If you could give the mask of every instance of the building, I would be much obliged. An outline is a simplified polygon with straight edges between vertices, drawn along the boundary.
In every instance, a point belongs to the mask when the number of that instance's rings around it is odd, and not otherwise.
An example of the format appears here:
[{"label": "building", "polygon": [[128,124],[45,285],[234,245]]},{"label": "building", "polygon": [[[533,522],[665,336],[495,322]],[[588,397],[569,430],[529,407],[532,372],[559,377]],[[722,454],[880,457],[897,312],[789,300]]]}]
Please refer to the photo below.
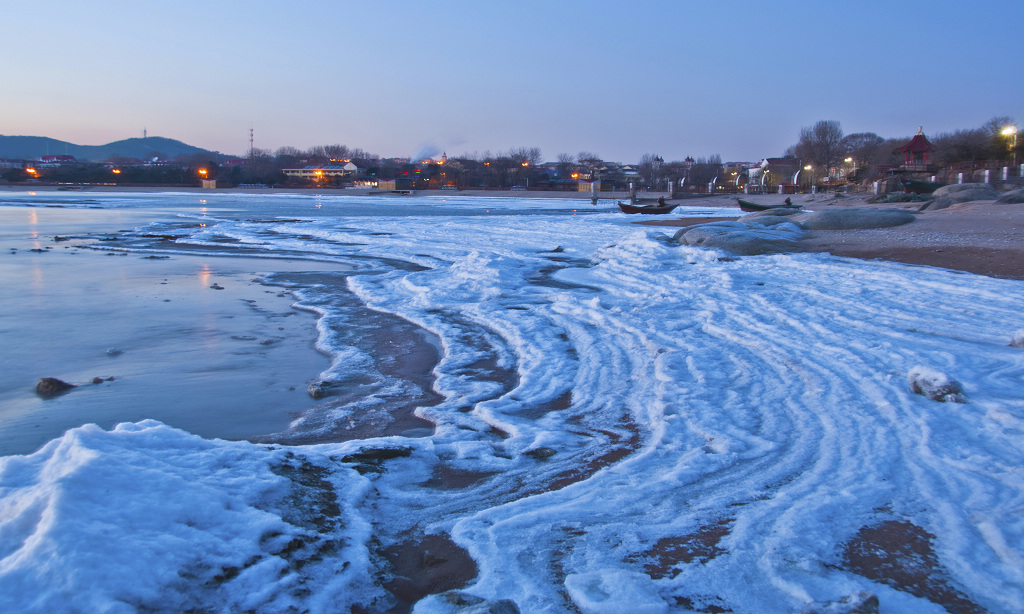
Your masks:
[{"label": "building", "polygon": [[901,170],[910,171],[918,171],[923,172],[929,170],[929,153],[932,148],[931,144],[923,134],[923,127],[919,127],[917,132],[910,142],[909,142],[896,150],[905,154],[905,158]]},{"label": "building", "polygon": [[316,180],[333,177],[349,177],[357,175],[360,169],[353,162],[349,162],[343,165],[309,166],[296,169],[281,169],[285,176],[305,179]]}]

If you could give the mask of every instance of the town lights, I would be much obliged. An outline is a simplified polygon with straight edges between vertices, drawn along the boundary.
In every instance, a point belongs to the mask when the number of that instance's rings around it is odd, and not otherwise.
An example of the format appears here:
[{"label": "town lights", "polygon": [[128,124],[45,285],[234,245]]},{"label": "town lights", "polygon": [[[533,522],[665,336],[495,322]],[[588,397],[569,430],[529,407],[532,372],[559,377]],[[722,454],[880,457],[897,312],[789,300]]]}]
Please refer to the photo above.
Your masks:
[{"label": "town lights", "polygon": [[208,170],[206,169],[198,169],[198,174],[202,176],[205,179],[208,175]]},{"label": "town lights", "polygon": [[121,174],[121,170],[116,168],[113,168],[111,172],[116,175]]}]

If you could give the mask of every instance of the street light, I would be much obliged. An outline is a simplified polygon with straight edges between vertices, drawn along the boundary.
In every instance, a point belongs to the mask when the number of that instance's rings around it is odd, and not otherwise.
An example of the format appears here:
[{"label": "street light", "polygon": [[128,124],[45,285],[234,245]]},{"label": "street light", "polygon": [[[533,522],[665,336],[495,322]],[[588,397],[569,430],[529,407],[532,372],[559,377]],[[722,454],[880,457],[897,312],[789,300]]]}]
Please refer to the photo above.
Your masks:
[{"label": "street light", "polygon": [[1008,126],[1002,130],[1001,134],[1007,137],[1013,136],[1011,147],[1013,156],[1013,163],[1015,167],[1016,165],[1017,129],[1016,126]]}]

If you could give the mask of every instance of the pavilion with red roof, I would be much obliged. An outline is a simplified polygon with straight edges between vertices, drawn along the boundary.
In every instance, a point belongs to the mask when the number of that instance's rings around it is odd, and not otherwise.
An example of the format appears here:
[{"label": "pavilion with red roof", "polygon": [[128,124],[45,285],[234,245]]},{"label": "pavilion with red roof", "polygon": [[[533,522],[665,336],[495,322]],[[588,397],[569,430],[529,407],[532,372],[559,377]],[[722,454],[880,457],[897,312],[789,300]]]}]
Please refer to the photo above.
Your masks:
[{"label": "pavilion with red roof", "polygon": [[896,150],[905,154],[904,168],[908,170],[925,170],[929,162],[929,152],[932,148],[931,144],[923,134],[923,127],[919,127],[918,131],[911,141]]}]

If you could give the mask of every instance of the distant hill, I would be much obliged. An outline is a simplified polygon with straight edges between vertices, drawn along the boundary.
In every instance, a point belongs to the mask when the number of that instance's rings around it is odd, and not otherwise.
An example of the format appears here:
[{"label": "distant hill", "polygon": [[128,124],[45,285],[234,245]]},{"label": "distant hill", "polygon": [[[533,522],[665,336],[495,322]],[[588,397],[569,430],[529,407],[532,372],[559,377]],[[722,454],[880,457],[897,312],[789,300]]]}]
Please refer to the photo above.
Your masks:
[{"label": "distant hill", "polygon": [[15,159],[37,159],[45,155],[70,155],[81,161],[103,162],[113,156],[148,160],[158,155],[162,158],[172,158],[183,155],[202,154],[219,161],[229,156],[197,147],[172,139],[161,137],[131,138],[97,146],[78,145],[46,137],[28,136],[0,136],[0,158]]}]

